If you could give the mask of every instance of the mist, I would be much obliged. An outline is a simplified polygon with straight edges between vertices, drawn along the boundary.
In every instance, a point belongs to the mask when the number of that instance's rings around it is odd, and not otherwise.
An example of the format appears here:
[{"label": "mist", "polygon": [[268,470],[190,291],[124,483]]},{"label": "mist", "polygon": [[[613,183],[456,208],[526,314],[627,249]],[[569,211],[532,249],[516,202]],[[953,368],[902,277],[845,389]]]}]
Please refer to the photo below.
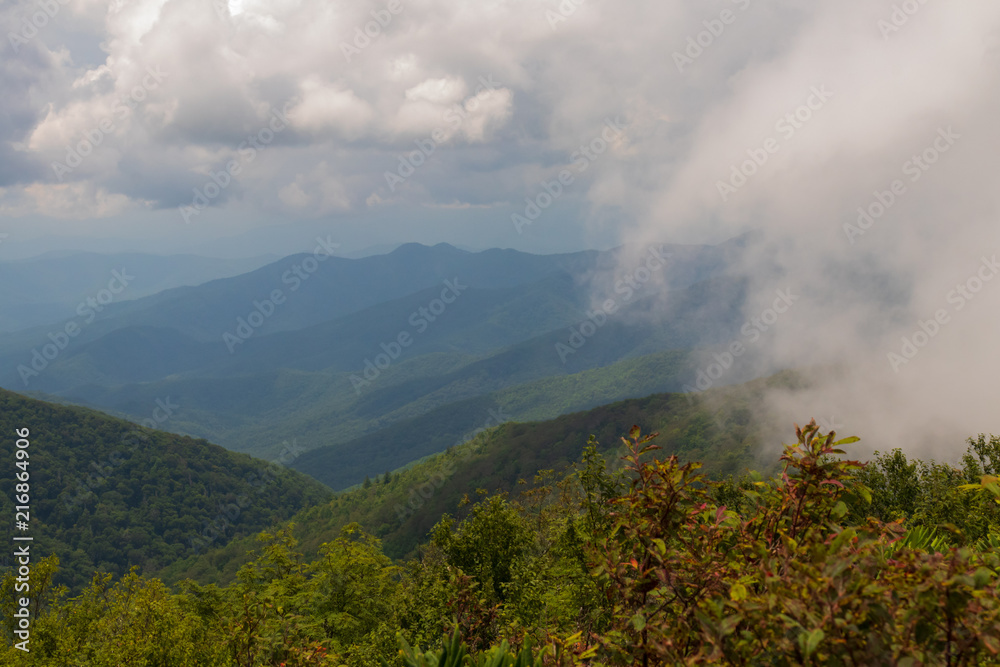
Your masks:
[{"label": "mist", "polygon": [[[713,244],[753,231],[760,234],[733,270],[754,277],[754,295],[744,307],[747,321],[766,314],[780,290],[792,290],[794,304],[756,337],[744,362],[756,374],[787,368],[814,368],[812,390],[763,397],[787,424],[823,414],[872,448],[902,447],[925,456],[952,457],[970,434],[1000,430],[988,385],[1000,364],[993,347],[998,321],[996,166],[1000,6],[987,0],[952,2],[729,0],[622,4],[604,0],[502,0],[476,11],[442,0],[337,6],[307,1],[202,2],[198,0],[140,0],[132,3],[78,2],[65,5],[34,33],[24,28],[35,5],[11,2],[0,14],[0,23],[11,36],[0,70],[7,97],[0,118],[0,249],[11,258],[82,244],[88,250],[198,252],[229,257],[294,252],[320,231],[352,250],[412,241],[550,252],[625,245],[618,274],[634,271],[637,253],[662,243]],[[249,159],[248,136],[262,141]],[[277,108],[283,119],[265,136]]]},{"label": "mist", "polygon": [[[1000,7],[983,1],[952,4],[815,3],[790,33],[758,34],[757,44],[778,44],[773,53],[733,72],[718,97],[700,111],[683,154],[675,162],[659,164],[666,187],[640,196],[645,209],[626,238],[637,244],[685,230],[681,235],[727,237],[749,228],[762,230],[764,239],[752,248],[742,269],[757,275],[774,274],[774,280],[758,287],[758,300],[746,306],[747,319],[760,313],[774,289],[786,286],[802,296],[754,345],[765,369],[805,369],[814,385],[806,391],[774,391],[763,399],[779,418],[787,442],[792,424],[816,417],[864,440],[852,453],[900,447],[911,454],[954,460],[970,434],[1000,431],[994,380],[1000,368],[995,336],[1000,324],[996,159],[999,135],[996,125],[1000,60],[995,47]],[[654,150],[655,137],[629,134],[630,143]],[[711,49],[738,50],[721,35]]]}]

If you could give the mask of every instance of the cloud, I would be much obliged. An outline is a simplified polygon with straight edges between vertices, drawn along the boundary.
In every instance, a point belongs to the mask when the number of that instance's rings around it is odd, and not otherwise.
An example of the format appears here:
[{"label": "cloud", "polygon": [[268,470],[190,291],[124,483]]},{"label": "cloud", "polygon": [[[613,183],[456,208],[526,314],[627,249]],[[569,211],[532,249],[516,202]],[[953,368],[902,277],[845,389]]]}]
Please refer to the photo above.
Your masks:
[{"label": "cloud", "polygon": [[30,213],[40,213],[48,217],[69,221],[105,217],[119,213],[126,209],[129,203],[125,196],[112,193],[105,189],[92,190],[89,185],[80,183],[70,184],[50,184],[34,183],[14,192],[0,190],[0,216],[18,216]]},{"label": "cloud", "polygon": [[[979,266],[999,252],[997,175],[988,165],[1000,146],[995,120],[1000,99],[994,82],[1000,70],[989,48],[1000,24],[1000,6],[982,2],[949,5],[908,3],[909,15],[891,3],[819,3],[799,22],[793,36],[774,34],[785,47],[756,59],[753,45],[737,37],[738,22],[712,44],[691,68],[703,67],[743,49],[743,64],[694,118],[674,113],[671,121],[691,128],[677,137],[633,124],[630,144],[642,152],[632,168],[652,171],[655,178],[625,178],[633,187],[617,196],[635,202],[636,221],[628,236],[637,243],[674,236],[721,239],[750,228],[764,229],[767,240],[745,267],[759,275],[765,266],[806,295],[793,316],[777,323],[758,350],[766,368],[817,368],[817,384],[810,391],[776,392],[768,398],[786,421],[833,413],[873,449],[901,446],[925,455],[952,457],[966,436],[981,430],[1000,432],[992,384],[1000,365],[988,333],[1000,325],[1000,282],[985,282],[974,300],[959,302],[954,290],[974,279]],[[941,310],[949,317],[916,353],[893,367],[891,354],[899,355]],[[824,103],[808,109],[810,95],[823,86],[833,95]],[[654,160],[649,151],[676,155],[673,160]]]},{"label": "cloud", "polygon": [[295,127],[309,133],[316,135],[327,133],[334,137],[342,137],[348,139],[356,139],[366,134],[375,113],[370,105],[359,98],[353,91],[327,85],[315,79],[310,79],[303,82],[301,89],[301,100],[291,110],[289,114]]},{"label": "cloud", "polygon": [[281,189],[278,194],[280,200],[286,205],[300,212],[307,210],[313,215],[319,216],[349,209],[352,204],[344,187],[331,172],[329,165],[324,160],[308,173],[298,173],[293,181]]},{"label": "cloud", "polygon": [[[400,145],[442,126],[449,141],[486,142],[511,119],[513,94],[508,88],[484,89],[478,79],[490,75],[489,67],[498,57],[466,59],[464,40],[449,38],[433,49],[416,50],[411,30],[425,31],[435,24],[457,22],[468,29],[477,16],[441,3],[414,4],[395,17],[377,42],[349,64],[339,45],[352,41],[355,29],[386,13],[377,2],[351,8],[288,0],[265,0],[205,3],[198,0],[139,0],[106,4],[103,22],[90,38],[107,52],[104,62],[93,66],[75,66],[71,53],[21,74],[22,86],[42,87],[43,113],[21,118],[22,143],[6,147],[24,163],[47,164],[19,182],[88,182],[92,193],[106,188],[142,206],[153,192],[154,206],[174,205],[175,196],[155,197],[155,193],[188,189],[192,180],[232,158],[275,108],[288,110],[292,130],[282,134],[261,161],[270,166],[247,171],[246,187],[257,173],[263,176],[241,195],[293,206],[303,198],[266,181],[264,177],[328,158],[331,152],[365,152],[355,165],[328,159],[328,169],[342,177],[355,174],[359,162],[370,169],[347,199],[363,201],[373,189]],[[153,188],[124,173],[127,164],[162,164],[161,180]],[[54,28],[35,37],[36,55],[64,45],[54,43],[63,35]],[[162,74],[152,89],[147,86],[151,70]],[[448,123],[447,114],[457,112],[461,123]],[[221,197],[212,205],[223,206],[227,200]],[[81,164],[67,169],[67,159]]]},{"label": "cloud", "polygon": [[[1000,369],[992,341],[1000,323],[1000,280],[987,286],[959,312],[947,297],[1000,248],[996,178],[1000,5],[988,0],[936,3],[854,0],[621,3],[588,0],[571,11],[553,0],[500,0],[472,5],[443,0],[409,0],[387,19],[387,2],[327,3],[303,0],[137,0],[114,3],[78,0],[61,12],[26,45],[0,59],[0,82],[9,93],[0,104],[0,209],[9,217],[121,216],[122,224],[145,219],[150,210],[186,205],[209,177],[237,159],[241,171],[198,222],[236,227],[248,212],[274,220],[346,219],[406,210],[482,214],[472,226],[421,218],[420,233],[444,235],[463,228],[499,244],[539,251],[587,243],[717,242],[754,228],[766,238],[743,268],[757,275],[762,295],[789,282],[803,294],[803,301],[760,342],[760,370],[821,365],[846,369],[808,393],[770,397],[790,416],[831,413],[878,445],[953,443],[968,431],[999,430],[990,380]],[[623,130],[550,208],[520,236],[509,219],[570,164],[617,117]],[[943,307],[952,319],[906,364],[893,369],[888,357]],[[385,176],[437,131],[434,150],[402,185],[390,187]],[[60,174],[53,170],[109,117],[113,122],[78,167]],[[245,146],[284,108],[290,123],[249,160]],[[33,5],[22,1],[0,10],[1,26],[15,31]],[[137,100],[152,67],[166,76]]]}]

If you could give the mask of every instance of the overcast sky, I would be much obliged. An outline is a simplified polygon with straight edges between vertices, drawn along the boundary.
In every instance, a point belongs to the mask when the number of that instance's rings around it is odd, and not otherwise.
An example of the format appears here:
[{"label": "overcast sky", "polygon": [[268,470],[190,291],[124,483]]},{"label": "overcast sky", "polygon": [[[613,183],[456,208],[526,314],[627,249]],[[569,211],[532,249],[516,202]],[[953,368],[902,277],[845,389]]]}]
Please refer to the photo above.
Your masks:
[{"label": "overcast sky", "polygon": [[[773,223],[774,211],[810,217],[775,199],[774,187],[791,188],[840,215],[864,197],[885,163],[931,139],[937,124],[959,120],[946,111],[975,109],[998,73],[997,5],[988,0],[904,5],[870,0],[824,1],[611,2],[604,0],[514,0],[470,3],[440,0],[335,3],[301,0],[26,0],[4,4],[0,163],[0,223],[10,248],[32,236],[146,239],[148,249],[195,249],[203,239],[233,236],[257,227],[306,225],[337,230],[346,246],[416,240],[544,251],[611,246],[639,232],[672,241],[711,242]],[[743,190],[723,200],[718,182],[770,136],[780,148]],[[564,169],[573,179],[535,221],[517,226],[511,215],[533,213],[524,198],[537,199]],[[776,121],[808,101],[814,85],[831,91],[800,130],[793,121],[777,131]],[[863,185],[850,197],[833,183],[846,181],[843,169]],[[260,235],[261,251],[273,251],[274,233]],[[297,232],[287,229],[290,252]]]},{"label": "overcast sky", "polygon": [[[622,225],[634,212],[618,191],[624,180],[651,167],[643,142],[652,137],[682,141],[695,107],[678,86],[688,86],[670,61],[668,42],[683,43],[685,31],[699,27],[699,17],[659,5],[619,7],[601,1],[560,7],[551,2],[357,2],[165,0],[54,0],[50,7],[32,0],[5,4],[0,161],[0,214],[9,245],[37,234],[155,239],[159,248],[194,247],[200,239],[234,235],[251,228],[305,222],[338,230],[345,244],[417,241],[546,250],[616,245]],[[551,179],[580,158],[573,153],[601,136],[607,122],[617,120],[612,143],[575,166],[572,182],[531,229],[517,229],[510,218]],[[734,28],[734,40],[747,40],[763,13]],[[671,163],[679,157],[662,155],[655,162]],[[260,250],[271,251],[272,235]]]},{"label": "overcast sky", "polygon": [[[655,242],[714,243],[755,228],[768,240],[751,262],[776,266],[784,284],[804,296],[757,344],[775,366],[850,363],[851,373],[810,396],[771,397],[792,415],[824,414],[867,432],[875,443],[943,442],[975,430],[1000,431],[994,378],[1000,376],[1000,278],[993,281],[998,235],[1000,4],[993,0],[746,0],[629,2],[620,0],[415,0],[338,3],[292,0],[26,0],[2,5],[3,53],[0,63],[0,257],[60,247],[227,254],[290,253],[309,249],[316,232],[328,233],[346,249],[408,241],[545,252]],[[746,315],[764,313],[770,298],[766,290]]]}]

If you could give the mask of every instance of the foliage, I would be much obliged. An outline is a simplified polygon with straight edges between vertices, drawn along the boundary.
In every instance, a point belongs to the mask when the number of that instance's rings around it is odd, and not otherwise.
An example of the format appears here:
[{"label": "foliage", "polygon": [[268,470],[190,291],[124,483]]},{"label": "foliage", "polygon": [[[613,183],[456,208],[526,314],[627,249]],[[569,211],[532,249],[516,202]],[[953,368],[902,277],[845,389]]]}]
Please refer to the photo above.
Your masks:
[{"label": "foliage", "polygon": [[150,666],[159,665],[223,664],[225,647],[213,641],[195,617],[185,612],[180,598],[171,594],[159,580],[142,578],[133,570],[114,583],[110,574],[95,574],[91,585],[78,597],[68,600],[64,596],[65,590],[53,592],[42,607],[46,610],[34,617],[28,654],[6,645],[0,652],[4,665],[85,665],[89,667],[120,667],[124,665]]},{"label": "foliage", "polygon": [[[253,535],[277,522],[288,520],[298,510],[329,498],[329,492],[305,476],[202,441],[156,431],[86,409],[54,405],[0,390],[0,460],[14,461],[14,429],[30,427],[31,532],[35,537],[33,549],[39,553],[58,554],[62,564],[54,583],[67,585],[73,594],[84,590],[96,570],[122,577],[135,565],[147,575],[214,545],[223,545],[235,537]],[[0,482],[0,514],[14,518],[14,476],[6,474]],[[0,561],[0,569],[13,565],[9,552]]]},{"label": "foliage", "polygon": [[[466,665],[470,667],[542,667],[543,663],[542,656],[534,653],[531,648],[525,648],[518,652],[514,652],[506,641],[475,657],[469,655],[467,646],[462,640],[460,634],[456,632],[440,651],[430,651],[424,652],[414,651],[403,639],[401,654],[405,667],[462,667]],[[383,662],[384,667],[388,667],[388,663]]]},{"label": "foliage", "polygon": [[1000,468],[1000,437],[980,435],[967,440],[968,448],[962,459],[961,467],[909,458],[898,448],[887,454],[876,453],[867,466],[858,473],[858,482],[870,489],[872,498],[871,504],[851,503],[851,517],[855,522],[871,516],[883,521],[904,520],[909,528],[924,527],[934,531],[949,545],[970,545],[987,538],[991,530],[1000,523],[1000,508],[987,493],[971,493],[968,484],[978,483],[985,477],[996,475]]},{"label": "foliage", "polygon": [[[772,461],[756,459],[762,447],[758,430],[768,415],[750,409],[757,395],[769,388],[785,387],[799,378],[789,372],[741,386],[713,388],[702,395],[661,394],[616,403],[542,422],[505,424],[482,432],[463,444],[449,448],[410,467],[395,471],[390,481],[339,493],[330,501],[301,511],[295,518],[295,536],[308,558],[316,557],[319,545],[335,538],[341,527],[355,521],[383,540],[387,554],[397,559],[413,555],[442,515],[464,516],[463,497],[474,495],[477,489],[513,494],[526,487],[536,486],[532,478],[538,470],[551,470],[563,475],[580,459],[582,450],[591,442],[598,455],[611,461],[611,468],[620,467],[615,442],[635,423],[651,424],[661,434],[659,441],[664,451],[704,463],[703,472],[716,478],[739,473],[752,466],[768,474],[777,469]],[[170,565],[160,574],[171,584],[187,577],[202,581],[231,582],[254,544],[250,535],[196,557]],[[358,442],[352,455],[363,458],[372,448],[370,441]],[[295,463],[320,465],[324,463],[305,455]]]},{"label": "foliage", "polygon": [[[843,448],[857,440],[821,433],[813,422],[796,430],[796,442],[783,450],[780,473],[768,478],[754,472],[714,481],[673,453],[667,455],[636,427],[629,429],[622,466],[609,465],[593,437],[569,472],[541,470],[519,495],[486,493],[460,517],[444,515],[414,558],[398,563],[384,554],[380,539],[349,523],[310,560],[299,549],[294,526],[261,534],[251,555],[228,586],[185,581],[178,594],[132,571],[117,580],[103,573],[77,598],[54,585],[55,559],[35,564],[32,653],[0,649],[3,665],[216,665],[224,667],[460,667],[727,665],[991,665],[1000,663],[1000,489],[996,438],[972,440],[962,469],[910,460],[895,451],[866,465],[846,458]],[[1,605],[13,605],[11,575],[0,585]],[[369,498],[405,477],[405,473],[372,484]],[[935,524],[958,513],[949,503],[976,515],[957,523]]]},{"label": "foliage", "polygon": [[846,525],[848,499],[868,498],[868,491],[854,480],[863,465],[840,458],[841,448],[857,439],[835,441],[833,433],[821,436],[814,422],[797,431],[798,443],[785,448],[783,473],[776,480],[758,480],[743,494],[748,501],[739,513],[712,502],[711,483],[698,474],[696,464],[680,465],[675,457],[642,463],[639,457],[656,449],[634,428],[627,457],[634,479],[630,492],[615,501],[617,520],[614,531],[596,546],[598,576],[615,605],[611,630],[595,637],[579,655],[595,665],[725,664],[816,665],[926,664],[975,665],[995,661],[1000,647],[1000,606],[997,587],[998,553],[952,548],[942,553],[915,547],[928,545],[926,532],[907,542],[901,523],[885,524],[875,519],[856,526]]}]

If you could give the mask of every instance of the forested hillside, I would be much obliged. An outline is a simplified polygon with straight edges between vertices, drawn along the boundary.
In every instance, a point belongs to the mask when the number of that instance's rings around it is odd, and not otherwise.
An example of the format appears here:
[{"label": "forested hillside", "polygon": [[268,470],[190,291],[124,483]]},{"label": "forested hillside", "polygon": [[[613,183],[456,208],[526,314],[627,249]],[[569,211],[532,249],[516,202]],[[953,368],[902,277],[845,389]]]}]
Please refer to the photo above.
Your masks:
[{"label": "forested hillside", "polygon": [[[79,664],[114,667],[126,664],[239,666],[476,667],[739,665],[941,665],[969,667],[997,664],[1000,646],[1000,491],[994,472],[1000,467],[1000,437],[972,438],[961,468],[910,460],[895,451],[866,466],[847,458],[856,438],[838,439],[810,422],[780,456],[781,475],[751,474],[715,482],[701,475],[698,463],[682,463],[634,425],[614,455],[623,456],[624,467],[609,467],[596,442],[584,447],[579,464],[517,494],[495,494],[479,499],[460,520],[441,515],[415,558],[401,562],[384,555],[381,542],[356,522],[345,526],[309,558],[288,530],[261,534],[249,559],[229,586],[183,583],[175,594],[155,578],[99,576],[80,597],[70,599],[47,583],[59,565],[54,558],[37,563],[28,605],[33,609],[30,652],[4,647],[4,664],[32,665]],[[13,573],[0,583],[0,607],[14,610]],[[6,614],[7,638],[17,640],[12,616]],[[935,525],[945,515],[959,523]]]},{"label": "forested hillside", "polygon": [[[775,464],[762,456],[761,427],[771,420],[756,400],[766,388],[799,386],[804,380],[799,374],[789,372],[742,385],[711,390],[702,395],[662,394],[620,402],[542,422],[509,423],[484,431],[468,442],[402,470],[371,476],[369,482],[337,495],[333,500],[302,511],[292,519],[294,535],[308,558],[317,555],[321,544],[335,538],[343,526],[355,521],[383,541],[385,552],[394,558],[408,555],[424,540],[442,513],[462,514],[464,498],[476,498],[479,491],[515,493],[534,484],[536,473],[547,470],[558,476],[579,461],[591,435],[596,436],[601,451],[613,464],[617,462],[618,436],[636,423],[650,424],[661,434],[658,441],[665,451],[686,461],[702,461],[706,473],[716,478],[740,474],[751,468],[767,471]],[[193,555],[171,566],[161,574],[170,582],[189,576],[203,582],[231,580],[251,549],[253,540],[243,539],[201,555]],[[357,457],[370,456],[374,443],[358,442]],[[307,452],[295,463],[308,467],[313,454]]]},{"label": "forested hillside", "polygon": [[0,113],[0,515],[0,667],[1000,667],[1000,353],[1000,187],[1000,0],[945,1],[558,0],[1,0]]},{"label": "forested hillside", "polygon": [[[193,553],[224,544],[235,537],[251,535],[291,516],[302,508],[330,498],[329,491],[309,478],[281,466],[229,451],[207,442],[156,431],[91,410],[50,404],[0,389],[0,459],[14,467],[15,429],[30,430],[31,533],[37,552],[59,556],[63,564],[56,581],[79,591],[97,570],[120,576],[134,566],[149,574]],[[0,510],[13,521],[15,476],[5,474],[0,481]],[[7,551],[0,561],[4,567],[12,564],[11,556]]]},{"label": "forested hillside", "polygon": [[[388,254],[353,260],[332,256],[320,243],[312,254],[292,256],[245,274],[128,301],[114,301],[93,314],[0,336],[0,384],[15,391],[43,393],[139,419],[147,418],[148,406],[167,397],[178,407],[160,427],[264,458],[277,458],[285,440],[304,450],[333,446],[341,453],[355,451],[361,438],[393,439],[387,428],[409,431],[407,446],[380,447],[377,465],[395,468],[442,449],[482,424],[489,415],[463,409],[463,402],[479,400],[519,420],[545,419],[624,398],[677,389],[696,369],[682,365],[678,354],[691,348],[723,345],[739,335],[743,307],[752,279],[738,272],[738,261],[752,239],[741,237],[716,246],[653,245],[640,250],[629,273],[619,265],[629,256],[626,248],[545,256],[497,249],[472,254],[447,245],[407,244]],[[350,465],[349,453],[342,465],[301,469],[341,489],[377,472]],[[452,419],[429,419],[434,411],[451,411]],[[417,430],[405,423],[423,418]]]},{"label": "forested hillside", "polygon": [[[560,375],[494,391],[483,395],[450,402],[419,415],[424,399],[388,414],[385,421],[398,420],[369,434],[340,443],[327,445],[307,451],[289,465],[337,490],[355,485],[363,479],[408,464],[462,442],[474,431],[509,421],[541,421],[629,397],[677,390],[697,372],[691,354],[683,351],[671,351],[624,360],[611,365],[570,375]],[[475,375],[484,382],[497,381],[486,363]],[[332,430],[330,426],[317,425],[321,432]],[[408,391],[406,387],[394,388],[397,393]],[[470,382],[464,381],[455,386],[467,386]]]}]

